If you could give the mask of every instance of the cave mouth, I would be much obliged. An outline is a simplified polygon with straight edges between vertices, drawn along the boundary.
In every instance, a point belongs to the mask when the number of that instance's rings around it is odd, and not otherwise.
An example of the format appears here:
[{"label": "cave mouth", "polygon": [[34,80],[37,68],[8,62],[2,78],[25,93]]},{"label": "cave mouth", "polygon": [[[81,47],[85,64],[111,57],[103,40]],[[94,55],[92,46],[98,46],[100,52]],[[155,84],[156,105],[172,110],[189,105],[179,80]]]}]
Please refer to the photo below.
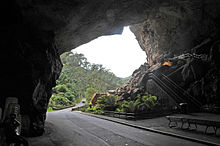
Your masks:
[{"label": "cave mouth", "polygon": [[134,34],[130,30],[127,25],[123,30],[122,34],[118,35],[102,36],[69,52],[65,52],[60,56],[63,66],[61,74],[59,78],[56,82],[58,83],[53,89],[52,95],[49,101],[48,111],[59,109],[65,107],[73,106],[81,102],[82,99],[86,99],[89,104],[94,93],[100,94],[105,94],[111,91],[116,91],[117,88],[120,88],[125,85],[132,76],[133,72],[138,69],[141,65],[146,63],[146,55],[144,51],[142,51],[138,43]]},{"label": "cave mouth", "polygon": [[[5,101],[7,97],[18,97],[21,108],[21,113],[29,122],[30,130],[29,134],[33,133],[38,135],[42,134],[43,124],[45,120],[48,102],[52,92],[52,87],[56,86],[56,81],[60,74],[62,67],[59,56],[63,52],[67,51],[102,35],[106,35],[117,34],[121,32],[121,26],[134,24],[144,21],[142,24],[135,25],[136,32],[139,43],[146,53],[148,57],[148,61],[150,65],[157,63],[163,58],[169,58],[190,51],[193,47],[194,50],[199,49],[196,53],[200,54],[204,52],[210,58],[209,62],[202,66],[204,71],[195,70],[199,72],[195,79],[189,75],[187,83],[191,92],[197,96],[214,103],[220,103],[219,97],[220,93],[219,66],[219,61],[217,61],[219,56],[219,24],[220,16],[219,12],[220,2],[215,1],[211,2],[187,1],[152,1],[146,2],[146,0],[134,1],[109,1],[105,3],[101,1],[72,1],[68,0],[64,2],[55,0],[51,3],[39,1],[7,1],[2,10],[9,13],[2,13],[6,19],[3,20],[1,47],[5,49],[1,52],[2,72],[2,82],[3,86],[1,92],[0,105],[4,111],[5,105]],[[190,62],[186,65],[185,74],[192,72]],[[42,129],[38,130],[34,129],[35,124]]]},{"label": "cave mouth", "polygon": [[89,62],[97,64],[101,64],[112,72],[118,77],[122,77],[123,78],[131,76],[134,70],[136,70],[140,65],[145,63],[146,62],[147,62],[146,58],[146,54],[141,48],[137,41],[135,36],[128,26],[125,26],[121,35],[100,36],[100,37],[91,41],[72,50],[72,52],[81,53],[85,55]]}]

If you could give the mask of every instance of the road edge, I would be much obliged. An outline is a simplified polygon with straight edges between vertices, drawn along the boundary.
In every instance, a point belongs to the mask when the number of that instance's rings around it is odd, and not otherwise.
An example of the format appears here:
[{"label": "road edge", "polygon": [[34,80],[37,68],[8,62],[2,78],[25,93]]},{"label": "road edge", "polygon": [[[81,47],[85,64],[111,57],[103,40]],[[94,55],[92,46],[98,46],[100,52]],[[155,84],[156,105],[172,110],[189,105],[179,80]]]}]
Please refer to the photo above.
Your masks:
[{"label": "road edge", "polygon": [[121,124],[132,127],[148,131],[157,133],[170,136],[179,138],[195,142],[208,145],[213,146],[220,146],[220,144],[209,141],[199,139],[186,136],[182,135],[176,134],[169,132],[162,131],[150,128],[138,125],[136,125],[125,122],[114,120],[103,117],[98,116],[100,115],[90,114],[92,113],[78,112],[81,114],[87,115],[93,117],[94,117],[105,120]]}]

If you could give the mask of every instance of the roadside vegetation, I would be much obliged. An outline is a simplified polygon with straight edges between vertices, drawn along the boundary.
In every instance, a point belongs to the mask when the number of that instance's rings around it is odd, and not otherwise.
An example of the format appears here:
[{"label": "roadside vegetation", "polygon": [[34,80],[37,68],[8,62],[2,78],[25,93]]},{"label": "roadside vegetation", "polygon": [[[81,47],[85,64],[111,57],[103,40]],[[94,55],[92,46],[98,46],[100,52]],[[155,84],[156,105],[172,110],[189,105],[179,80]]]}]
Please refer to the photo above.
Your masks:
[{"label": "roadside vegetation", "polygon": [[90,101],[93,94],[97,92],[104,93],[108,91],[109,90],[115,89],[118,87],[122,86],[129,79],[125,79],[117,77],[111,72],[107,69],[105,69],[102,65],[98,64],[93,64],[87,61],[87,58],[82,54],[75,53],[69,52],[65,53],[61,55],[61,60],[63,64],[63,68],[60,76],[58,80],[57,81],[57,86],[53,88],[53,92],[49,102],[48,111],[50,111],[56,108],[61,108],[69,106],[74,106],[75,104],[80,102],[82,98],[87,98],[87,101]]},{"label": "roadside vegetation", "polygon": [[104,111],[114,111],[118,112],[135,113],[139,113],[150,112],[156,110],[158,105],[158,100],[156,96],[152,96],[151,94],[146,94],[141,96],[140,93],[135,100],[125,101],[127,100],[121,101],[117,101],[118,97],[113,95],[103,95],[100,97],[98,99],[95,106],[93,107],[88,107],[88,108],[83,110],[83,111],[98,114],[104,114]]}]

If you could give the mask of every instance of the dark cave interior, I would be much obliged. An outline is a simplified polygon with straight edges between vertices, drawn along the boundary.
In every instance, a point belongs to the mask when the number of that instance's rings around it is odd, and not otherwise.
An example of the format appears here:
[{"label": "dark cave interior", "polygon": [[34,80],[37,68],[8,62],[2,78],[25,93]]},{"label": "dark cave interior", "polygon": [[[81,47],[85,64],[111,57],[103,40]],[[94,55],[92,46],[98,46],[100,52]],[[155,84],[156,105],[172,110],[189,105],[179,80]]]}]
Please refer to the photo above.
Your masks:
[{"label": "dark cave interior", "polygon": [[[3,1],[1,12],[2,17],[1,38],[1,61],[3,66],[1,70],[1,82],[2,84],[0,102],[0,107],[4,109],[6,97],[17,97],[21,110],[21,115],[27,115],[31,122],[29,135],[42,135],[42,129],[37,130],[33,128],[33,123],[39,125],[44,124],[48,101],[51,95],[52,89],[56,84],[56,82],[62,69],[62,65],[59,55],[66,51],[73,49],[100,36],[121,33],[123,26],[130,25],[142,49],[146,52],[150,66],[154,65],[168,59],[188,52],[199,54],[206,54],[209,59],[204,63],[192,59],[187,61],[181,65],[185,67],[181,74],[177,72],[178,75],[184,76],[184,80],[179,82],[185,89],[198,98],[202,98],[204,105],[208,102],[213,103],[220,104],[220,80],[219,63],[218,59],[220,51],[220,27],[220,1],[216,0],[198,0],[194,1],[186,0],[149,0],[107,0],[104,2],[100,0],[91,1],[87,0],[29,0],[25,1],[19,0]],[[194,71],[195,78],[192,77],[192,67]],[[194,48],[195,52],[190,52]],[[151,92],[157,92],[152,89]],[[145,80],[141,80],[146,84]]]}]

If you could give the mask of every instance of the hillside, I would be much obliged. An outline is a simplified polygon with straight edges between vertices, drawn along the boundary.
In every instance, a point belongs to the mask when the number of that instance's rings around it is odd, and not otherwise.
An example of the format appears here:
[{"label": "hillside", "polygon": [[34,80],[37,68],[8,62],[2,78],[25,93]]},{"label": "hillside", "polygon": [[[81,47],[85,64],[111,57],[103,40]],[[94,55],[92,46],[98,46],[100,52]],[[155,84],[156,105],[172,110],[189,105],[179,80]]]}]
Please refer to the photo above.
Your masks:
[{"label": "hillside", "polygon": [[109,90],[115,89],[122,86],[124,83],[128,81],[128,79],[126,78],[122,78],[116,77],[114,73],[110,72],[110,71],[99,64],[91,64],[83,54],[74,53],[70,52],[65,53],[61,55],[61,60],[63,64],[63,67],[62,72],[58,80],[57,81],[57,85],[53,89],[53,93],[49,103],[49,107],[59,107],[71,105],[77,102],[82,98],[87,96],[88,92],[106,92]]}]

